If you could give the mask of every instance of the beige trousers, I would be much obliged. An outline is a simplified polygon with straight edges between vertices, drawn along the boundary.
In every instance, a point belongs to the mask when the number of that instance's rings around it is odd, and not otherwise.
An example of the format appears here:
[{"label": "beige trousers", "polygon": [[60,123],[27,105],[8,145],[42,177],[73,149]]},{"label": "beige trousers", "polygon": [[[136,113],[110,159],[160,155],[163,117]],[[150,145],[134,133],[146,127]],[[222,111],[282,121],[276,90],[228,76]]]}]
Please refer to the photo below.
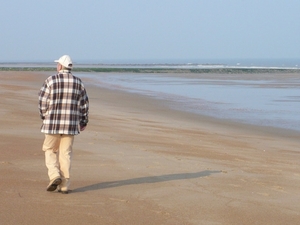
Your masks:
[{"label": "beige trousers", "polygon": [[48,169],[48,174],[50,181],[58,177],[61,177],[62,181],[61,185],[59,186],[60,190],[65,191],[69,189],[70,181],[71,160],[72,158],[72,148],[74,140],[74,135],[66,135],[54,134],[56,135],[49,134],[45,134],[45,139],[43,144],[43,148],[42,148],[45,153],[45,162]]}]

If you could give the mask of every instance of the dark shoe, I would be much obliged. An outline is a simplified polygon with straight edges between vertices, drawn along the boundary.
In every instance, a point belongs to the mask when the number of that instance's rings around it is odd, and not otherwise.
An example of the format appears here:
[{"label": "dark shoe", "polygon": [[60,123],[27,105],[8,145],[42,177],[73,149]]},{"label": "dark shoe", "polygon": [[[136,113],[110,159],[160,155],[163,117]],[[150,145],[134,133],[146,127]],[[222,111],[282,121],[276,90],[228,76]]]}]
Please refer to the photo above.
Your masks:
[{"label": "dark shoe", "polygon": [[49,185],[47,187],[47,191],[51,191],[51,192],[56,190],[58,185],[60,185],[62,183],[62,179],[60,178],[55,178],[55,179],[51,181]]}]

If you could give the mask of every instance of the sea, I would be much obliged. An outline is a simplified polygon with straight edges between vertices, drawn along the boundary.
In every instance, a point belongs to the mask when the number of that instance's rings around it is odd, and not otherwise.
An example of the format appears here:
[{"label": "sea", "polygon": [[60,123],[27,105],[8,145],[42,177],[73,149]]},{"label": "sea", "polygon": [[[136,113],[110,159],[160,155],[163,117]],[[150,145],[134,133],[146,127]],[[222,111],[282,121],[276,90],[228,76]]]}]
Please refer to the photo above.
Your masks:
[{"label": "sea", "polygon": [[[209,116],[213,118],[233,121],[246,124],[256,125],[274,128],[280,128],[300,132],[300,59],[254,60],[240,60],[236,60],[178,61],[175,60],[167,62],[163,61],[127,62],[84,62],[78,63],[77,67],[96,67],[143,68],[202,69],[200,68],[211,69],[220,68],[261,69],[283,69],[281,73],[255,74],[226,74],[212,78],[199,74],[185,75],[183,72],[180,76],[170,73],[132,73],[128,72],[120,73],[111,72],[107,73],[94,73],[96,72],[84,73],[76,72],[76,75],[83,78],[88,77],[94,80],[93,84],[98,86],[112,89],[116,89],[147,96],[154,99],[167,100],[168,107],[178,110],[186,111],[196,114]],[[41,66],[45,66],[45,63],[30,63],[30,65]],[[293,71],[291,74],[286,74],[284,70]],[[19,62],[14,66],[20,66]]]},{"label": "sea", "polygon": [[[300,60],[290,60],[242,60],[220,61],[209,61],[209,63],[194,61],[184,63],[180,62],[160,63],[147,63],[127,64],[119,65],[119,67],[142,68],[140,67],[153,68],[173,68],[186,69],[205,68],[212,69],[216,68],[279,69],[288,69],[298,71],[292,76],[285,76],[283,72],[279,74],[264,76],[255,75],[251,80],[251,74],[238,74],[234,76],[221,76],[217,79],[210,79],[201,75],[185,76],[183,74],[179,76],[173,76],[169,74],[141,73],[111,73],[91,74],[94,78],[98,76],[98,86],[121,89],[128,92],[146,95],[152,98],[167,100],[169,107],[180,110],[208,116],[215,118],[229,120],[241,123],[300,131]],[[118,64],[111,65],[106,65],[114,67]],[[245,80],[243,76],[249,77]]]}]

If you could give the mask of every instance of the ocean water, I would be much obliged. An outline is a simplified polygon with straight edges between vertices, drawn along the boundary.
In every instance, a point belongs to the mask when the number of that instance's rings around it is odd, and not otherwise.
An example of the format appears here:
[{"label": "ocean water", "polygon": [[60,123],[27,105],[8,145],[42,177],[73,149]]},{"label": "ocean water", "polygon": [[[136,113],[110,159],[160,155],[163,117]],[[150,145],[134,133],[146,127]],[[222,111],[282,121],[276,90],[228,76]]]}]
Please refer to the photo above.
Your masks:
[{"label": "ocean water", "polygon": [[299,117],[300,113],[300,75],[298,79],[297,74],[291,76],[277,75],[259,78],[257,75],[251,79],[243,79],[243,75],[233,76],[226,76],[212,79],[200,75],[186,76],[175,76],[168,74],[140,73],[136,74],[126,73],[86,73],[77,75],[83,77],[87,76],[92,77],[97,85],[114,89],[115,88],[130,92],[149,96],[150,97],[164,100],[168,100],[169,107],[179,110],[187,111],[216,118],[225,119],[243,123],[278,128],[283,128],[291,130],[300,131],[300,121]]},{"label": "ocean water", "polygon": [[[294,58],[272,59],[268,58],[262,59],[253,58],[245,59],[233,59],[235,58],[227,59],[125,59],[121,60],[113,59],[109,60],[109,59],[104,60],[102,59],[97,60],[85,59],[73,59],[74,67],[117,67],[126,68],[131,67],[139,68],[144,67],[149,68],[221,68],[246,68],[291,68],[300,69],[300,58]],[[53,65],[55,70],[55,63],[50,58],[49,60],[37,62],[15,61],[0,62],[0,67],[53,67]]]}]

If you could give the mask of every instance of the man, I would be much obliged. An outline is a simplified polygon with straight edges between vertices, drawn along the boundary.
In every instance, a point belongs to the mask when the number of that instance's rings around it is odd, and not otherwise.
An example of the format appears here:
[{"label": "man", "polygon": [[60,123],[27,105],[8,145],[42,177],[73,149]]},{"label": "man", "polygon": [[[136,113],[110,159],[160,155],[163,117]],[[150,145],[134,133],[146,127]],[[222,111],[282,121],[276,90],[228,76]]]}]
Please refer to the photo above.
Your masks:
[{"label": "man", "polygon": [[45,81],[39,92],[39,107],[40,115],[43,120],[41,132],[46,134],[42,149],[45,153],[45,161],[50,181],[49,185],[47,187],[47,191],[55,191],[57,188],[60,193],[69,194],[70,175],[72,152],[74,137],[86,128],[88,121],[89,102],[87,94],[82,81],[78,78],[72,75],[71,70],[73,66],[71,58],[66,54],[54,62],[57,62],[57,74],[49,77]]}]

